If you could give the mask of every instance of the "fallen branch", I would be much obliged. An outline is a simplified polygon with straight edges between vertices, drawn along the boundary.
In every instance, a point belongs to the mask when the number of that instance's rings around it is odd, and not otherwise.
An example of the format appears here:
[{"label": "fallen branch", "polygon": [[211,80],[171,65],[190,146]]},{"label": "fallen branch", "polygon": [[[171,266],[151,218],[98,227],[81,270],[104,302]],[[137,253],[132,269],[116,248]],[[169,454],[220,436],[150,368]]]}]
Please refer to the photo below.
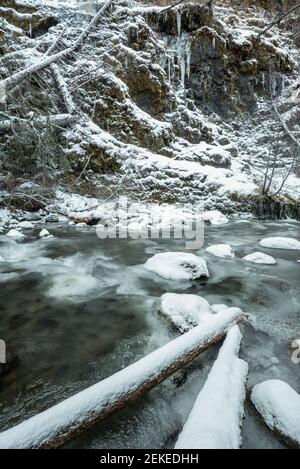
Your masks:
[{"label": "fallen branch", "polygon": [[276,20],[272,22],[263,30],[259,33],[256,39],[257,40],[263,35],[267,32],[272,28],[277,25],[284,19],[292,13],[297,9],[300,8],[300,3],[298,3],[298,4],[291,8],[284,14],[281,16]]},{"label": "fallen branch", "polygon": [[239,309],[232,308],[213,316],[211,320],[198,326],[124,369],[47,410],[0,434],[0,448],[54,448],[59,447],[76,437],[96,423],[100,422],[117,410],[122,408],[129,402],[155,387],[168,377],[190,362],[202,352],[215,343],[222,339],[235,322],[241,320],[241,313]]},{"label": "fallen branch", "polygon": [[81,33],[73,44],[68,48],[61,51],[57,53],[44,58],[36,63],[24,69],[1,81],[0,82],[0,88],[4,89],[7,92],[18,83],[28,77],[29,75],[47,67],[53,63],[61,59],[66,57],[78,49],[82,44],[84,42],[90,31],[96,24],[99,19],[108,8],[112,4],[113,0],[107,0],[99,11],[90,22],[86,29]]},{"label": "fallen branch", "polygon": [[4,133],[10,131],[14,125],[30,125],[33,123],[39,126],[43,126],[45,127],[49,125],[59,127],[63,127],[77,122],[81,117],[77,115],[63,114],[57,114],[59,115],[47,116],[39,116],[33,120],[29,119],[24,119],[17,117],[11,117],[4,120],[0,121],[0,133]]},{"label": "fallen branch", "polygon": [[76,111],[76,106],[63,78],[57,65],[53,63],[51,66],[51,70],[58,88],[59,92],[60,93],[66,108],[66,109],[70,115],[74,114]]}]

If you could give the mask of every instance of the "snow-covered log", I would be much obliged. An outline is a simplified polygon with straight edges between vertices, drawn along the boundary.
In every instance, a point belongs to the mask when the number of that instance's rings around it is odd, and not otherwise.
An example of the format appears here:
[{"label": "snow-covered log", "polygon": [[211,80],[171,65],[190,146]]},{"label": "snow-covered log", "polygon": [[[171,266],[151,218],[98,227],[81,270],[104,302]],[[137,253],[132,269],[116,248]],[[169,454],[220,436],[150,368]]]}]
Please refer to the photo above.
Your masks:
[{"label": "snow-covered log", "polygon": [[81,117],[77,115],[63,114],[57,114],[59,115],[45,116],[38,116],[32,121],[28,119],[23,119],[16,117],[6,118],[0,122],[0,133],[4,133],[9,131],[14,125],[29,125],[33,122],[35,124],[39,126],[45,126],[49,125],[53,126],[62,127],[78,122]]},{"label": "snow-covered log", "polygon": [[96,24],[105,11],[109,8],[113,1],[114,0],[107,0],[103,6],[93,18],[88,25],[78,37],[71,46],[53,55],[45,56],[32,65],[26,68],[15,73],[11,76],[1,81],[0,82],[1,88],[6,90],[6,93],[13,87],[33,73],[38,71],[49,66],[53,63],[57,61],[66,57],[79,48],[84,42],[89,33]]},{"label": "snow-covered log", "polygon": [[239,327],[236,325],[230,329],[222,347],[205,384],[200,392],[192,410],[175,446],[176,449],[238,449],[241,445],[241,425],[244,412],[243,406],[245,397],[245,390],[248,373],[248,364],[242,360],[238,358],[238,354],[242,337]]},{"label": "snow-covered log", "polygon": [[236,321],[241,319],[240,310],[232,308],[213,316],[211,320],[198,326],[124,369],[96,384],[20,424],[0,434],[0,448],[52,448],[61,446],[87,429],[94,424],[104,419],[114,411],[120,409],[129,402],[151,389],[175,372],[192,361],[198,355],[223,337]]},{"label": "snow-covered log", "polygon": [[300,448],[300,395],[284,381],[278,380],[269,380],[256,385],[253,389],[251,395],[251,400],[269,428],[277,432],[282,439],[289,445]]},{"label": "snow-covered log", "polygon": [[54,62],[51,66],[51,70],[53,74],[55,80],[60,94],[64,102],[66,109],[67,110],[69,114],[74,114],[76,111],[76,107],[71,95],[69,92],[65,82],[60,72],[59,68],[56,63],[55,65]]}]

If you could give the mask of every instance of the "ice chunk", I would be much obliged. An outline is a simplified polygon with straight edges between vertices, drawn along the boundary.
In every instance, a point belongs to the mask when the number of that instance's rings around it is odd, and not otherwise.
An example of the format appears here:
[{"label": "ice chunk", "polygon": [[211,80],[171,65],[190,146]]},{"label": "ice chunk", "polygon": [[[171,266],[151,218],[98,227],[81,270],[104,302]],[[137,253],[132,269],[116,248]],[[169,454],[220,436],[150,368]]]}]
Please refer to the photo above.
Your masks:
[{"label": "ice chunk", "polygon": [[181,294],[167,293],[161,296],[161,313],[165,316],[182,332],[186,332],[203,321],[212,318],[212,312],[209,303],[203,297],[190,294]]},{"label": "ice chunk", "polygon": [[228,257],[231,258],[235,257],[235,255],[233,249],[232,250],[231,246],[224,244],[219,244],[217,245],[212,245],[206,248],[206,252],[207,252],[215,256],[224,258]]},{"label": "ice chunk", "polygon": [[288,441],[300,447],[300,395],[291,387],[286,382],[279,380],[269,380],[256,385],[253,389],[251,395],[251,400],[266,423],[271,430],[275,430]]},{"label": "ice chunk", "polygon": [[238,449],[241,445],[241,424],[244,413],[243,407],[245,396],[245,389],[248,372],[248,364],[242,360],[238,358],[238,354],[242,337],[238,326],[233,326],[229,331],[222,347],[205,384],[199,394],[186,423],[175,445],[175,449]]},{"label": "ice chunk", "polygon": [[271,256],[268,255],[260,252],[256,252],[254,253],[253,253],[244,257],[243,259],[246,261],[259,264],[273,265],[277,264],[277,263],[276,259]]},{"label": "ice chunk", "polygon": [[266,238],[260,241],[260,246],[267,248],[279,249],[290,250],[300,250],[300,241],[297,240],[293,238],[277,237],[269,237],[271,238]]},{"label": "ice chunk", "polygon": [[167,252],[163,253],[159,253],[148,259],[144,265],[145,268],[156,273],[162,277],[171,280],[188,280],[207,279],[209,278],[209,274],[206,262],[202,258],[190,253],[176,252]]}]

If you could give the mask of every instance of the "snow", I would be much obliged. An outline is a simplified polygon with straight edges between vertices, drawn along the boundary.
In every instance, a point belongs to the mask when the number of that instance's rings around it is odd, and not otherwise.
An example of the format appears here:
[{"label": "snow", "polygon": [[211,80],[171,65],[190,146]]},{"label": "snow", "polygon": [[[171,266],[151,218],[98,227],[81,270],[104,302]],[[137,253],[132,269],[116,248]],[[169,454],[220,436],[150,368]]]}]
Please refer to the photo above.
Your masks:
[{"label": "snow", "polygon": [[271,430],[275,430],[288,440],[299,446],[300,446],[300,395],[291,387],[286,382],[279,380],[269,380],[256,385],[253,389],[251,395],[251,399],[257,410],[262,416],[264,420]]},{"label": "snow", "polygon": [[244,257],[243,260],[254,263],[259,264],[273,265],[277,264],[277,262],[275,258],[266,254],[260,252],[257,252],[253,253]]},{"label": "snow", "polygon": [[211,305],[211,310],[215,313],[220,313],[218,312],[223,311],[229,308],[228,307],[228,306],[224,304],[213,304],[215,305]]},{"label": "snow", "polygon": [[162,277],[169,280],[195,280],[203,278],[207,279],[209,278],[209,274],[206,261],[199,257],[193,254],[181,252],[166,252],[164,253],[159,253],[148,259],[144,265],[145,268],[156,273]]},{"label": "snow", "polygon": [[260,246],[267,248],[279,249],[288,250],[300,250],[300,241],[297,240],[292,238],[280,237],[269,237],[271,238],[266,238],[260,241]]},{"label": "snow", "polygon": [[45,229],[44,229],[40,231],[39,236],[41,238],[49,237],[50,235],[49,231]]},{"label": "snow", "polygon": [[167,317],[181,332],[185,332],[205,321],[211,319],[212,313],[208,301],[200,296],[189,294],[185,294],[165,293],[161,298],[161,304],[160,309],[163,315]]},{"label": "snow", "polygon": [[210,222],[211,225],[215,225],[224,224],[228,223],[228,218],[219,211],[215,210],[211,210],[213,211],[208,211],[204,212],[204,220]]},{"label": "snow", "polygon": [[235,257],[235,255],[233,249],[232,250],[231,246],[224,244],[220,244],[216,245],[212,245],[206,248],[206,252],[213,255],[217,257],[227,258],[231,258]]},{"label": "snow", "polygon": [[22,229],[26,229],[25,230],[29,229],[33,229],[34,227],[34,225],[28,221],[23,221],[19,223],[19,227]]},{"label": "snow", "polygon": [[[245,396],[245,390],[248,373],[248,364],[244,361],[238,358],[238,354],[241,342],[242,336],[238,326],[234,326],[229,331],[222,347],[205,384],[199,394],[186,423],[176,442],[175,449],[236,449],[240,448],[242,442],[241,435],[241,425],[244,412],[243,408]],[[226,312],[222,312],[218,314],[226,314]]]},{"label": "snow", "polygon": [[[185,334],[180,336],[159,349],[113,375],[52,407],[47,410],[0,434],[0,448],[12,448],[16,449],[38,447],[55,440],[56,435],[62,436],[78,426],[87,422],[106,409],[112,408],[121,399],[125,399],[133,394],[146,383],[163,373],[183,357],[190,356],[196,350],[204,349],[213,339],[226,333],[236,320],[240,319],[240,310],[232,309],[229,311],[223,312],[212,317],[211,321],[206,321]],[[233,389],[232,397],[226,396],[231,400],[240,397],[241,392]],[[235,343],[233,349],[238,348]],[[222,368],[218,371],[223,373]]]},{"label": "snow", "polygon": [[14,238],[16,240],[21,241],[25,239],[25,235],[19,231],[15,229],[11,229],[6,235],[6,236]]}]

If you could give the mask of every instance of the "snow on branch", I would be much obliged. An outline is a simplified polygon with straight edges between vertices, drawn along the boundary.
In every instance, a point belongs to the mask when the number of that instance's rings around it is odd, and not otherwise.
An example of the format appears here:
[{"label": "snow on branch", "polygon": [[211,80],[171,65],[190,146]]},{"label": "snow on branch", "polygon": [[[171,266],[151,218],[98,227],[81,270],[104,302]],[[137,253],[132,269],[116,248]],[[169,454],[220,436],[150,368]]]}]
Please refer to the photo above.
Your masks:
[{"label": "snow on branch", "polygon": [[165,379],[189,363],[202,352],[215,343],[222,339],[231,327],[242,318],[240,309],[231,308],[217,314],[209,321],[196,327],[143,358],[113,375],[39,414],[4,432],[0,433],[0,448],[52,448],[61,446],[91,427],[95,423],[100,422],[115,411],[123,407],[129,402],[161,383]]}]

